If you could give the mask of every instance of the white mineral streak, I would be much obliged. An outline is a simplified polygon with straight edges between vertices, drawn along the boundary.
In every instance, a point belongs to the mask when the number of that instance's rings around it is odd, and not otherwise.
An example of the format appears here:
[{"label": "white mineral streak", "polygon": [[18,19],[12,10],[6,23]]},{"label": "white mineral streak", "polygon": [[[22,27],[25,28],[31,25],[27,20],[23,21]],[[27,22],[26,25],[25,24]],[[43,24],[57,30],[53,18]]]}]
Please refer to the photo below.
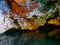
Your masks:
[{"label": "white mineral streak", "polygon": [[28,18],[32,18],[33,15],[38,16],[43,16],[45,14],[41,12],[37,9],[39,8],[34,9],[31,13],[30,11]]},{"label": "white mineral streak", "polygon": [[28,10],[30,7],[30,0],[26,0],[27,8]]},{"label": "white mineral streak", "polygon": [[47,14],[51,12],[53,9],[52,7],[47,13]]}]

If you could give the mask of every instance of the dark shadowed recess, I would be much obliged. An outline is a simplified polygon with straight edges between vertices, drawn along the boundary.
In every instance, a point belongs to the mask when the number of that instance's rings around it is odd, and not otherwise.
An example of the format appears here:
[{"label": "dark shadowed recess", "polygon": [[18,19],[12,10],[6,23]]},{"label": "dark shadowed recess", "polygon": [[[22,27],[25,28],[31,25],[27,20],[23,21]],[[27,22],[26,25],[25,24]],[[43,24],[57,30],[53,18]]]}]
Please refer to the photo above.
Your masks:
[{"label": "dark shadowed recess", "polygon": [[[41,26],[37,28],[39,29],[36,29],[39,31],[34,30],[36,31],[23,30],[19,30],[15,29],[14,28],[10,29],[4,33],[0,35],[0,45],[60,45],[60,37],[58,36],[60,36],[59,32],[60,34],[60,30],[59,26],[57,26],[49,24],[45,24],[45,26]],[[55,35],[52,35],[55,33],[51,34],[52,36],[48,35],[49,32],[55,32],[53,31],[58,30],[58,34],[57,32],[55,37]],[[57,39],[56,37],[57,35]]]},{"label": "dark shadowed recess", "polygon": [[[60,40],[60,25],[57,26],[52,24],[45,24],[44,26],[41,26],[36,29],[36,30],[32,30],[32,31],[29,30],[22,30],[22,29],[18,30],[13,28],[13,29],[10,29],[7,31],[4,34],[8,36],[12,36],[13,37],[15,36],[18,35],[20,37],[26,33],[28,33],[26,35],[28,35],[31,31],[32,35],[37,32],[38,33],[38,35],[44,34],[46,39],[47,38],[47,39]],[[48,33],[53,32],[51,35],[53,35],[53,36],[50,37],[48,34]],[[54,32],[57,32],[54,34]],[[56,38],[56,36],[59,38]],[[55,36],[55,35],[57,35]],[[38,32],[37,31],[38,31]],[[53,34],[54,34],[54,35]]]}]

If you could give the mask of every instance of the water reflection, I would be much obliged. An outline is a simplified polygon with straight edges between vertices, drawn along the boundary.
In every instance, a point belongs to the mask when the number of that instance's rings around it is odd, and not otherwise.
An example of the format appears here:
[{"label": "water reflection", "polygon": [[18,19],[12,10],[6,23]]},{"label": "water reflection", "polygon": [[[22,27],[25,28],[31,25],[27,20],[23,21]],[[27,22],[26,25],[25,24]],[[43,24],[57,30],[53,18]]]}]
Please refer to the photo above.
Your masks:
[{"label": "water reflection", "polygon": [[[60,41],[57,41],[60,39],[54,40],[51,39],[55,37],[50,38],[52,37],[48,38],[48,35],[46,38],[46,35],[42,33],[41,34],[39,30],[37,31],[31,31],[23,30],[21,31],[14,29],[15,30],[11,29],[9,30],[3,34],[0,35],[0,45],[60,45]],[[57,28],[57,30],[58,30],[58,29]],[[60,30],[60,29],[59,28],[59,30]],[[54,30],[53,29],[53,31],[54,31]],[[47,34],[48,34],[48,33],[47,32]]]}]

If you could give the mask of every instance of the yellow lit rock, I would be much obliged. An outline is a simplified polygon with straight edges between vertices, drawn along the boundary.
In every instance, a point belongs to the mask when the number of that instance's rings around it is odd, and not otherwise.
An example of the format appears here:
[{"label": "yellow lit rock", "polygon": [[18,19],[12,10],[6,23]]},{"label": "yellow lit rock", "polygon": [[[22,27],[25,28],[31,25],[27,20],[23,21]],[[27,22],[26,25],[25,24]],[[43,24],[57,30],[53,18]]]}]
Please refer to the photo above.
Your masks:
[{"label": "yellow lit rock", "polygon": [[[13,0],[16,2],[20,5],[26,4],[26,0]],[[29,1],[32,2],[32,0]]]}]

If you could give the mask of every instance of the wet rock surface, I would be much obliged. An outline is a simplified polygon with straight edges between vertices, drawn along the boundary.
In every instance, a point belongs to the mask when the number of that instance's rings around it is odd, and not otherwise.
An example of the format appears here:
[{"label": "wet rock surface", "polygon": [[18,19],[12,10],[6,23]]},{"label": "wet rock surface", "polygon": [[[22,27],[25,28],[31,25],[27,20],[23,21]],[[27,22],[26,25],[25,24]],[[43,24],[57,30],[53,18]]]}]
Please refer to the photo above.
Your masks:
[{"label": "wet rock surface", "polygon": [[[55,30],[55,29],[50,29],[51,31],[49,31],[46,28],[45,31],[43,30],[42,31],[44,31],[42,34],[41,31],[38,30],[35,30],[35,31],[21,30],[21,31],[20,30],[16,30],[16,29],[11,29],[0,35],[0,45],[60,45],[60,35],[59,35],[60,29],[57,29]],[[47,34],[43,33],[46,32]],[[40,28],[41,29],[41,28]],[[47,32],[48,31],[48,32]]]}]

